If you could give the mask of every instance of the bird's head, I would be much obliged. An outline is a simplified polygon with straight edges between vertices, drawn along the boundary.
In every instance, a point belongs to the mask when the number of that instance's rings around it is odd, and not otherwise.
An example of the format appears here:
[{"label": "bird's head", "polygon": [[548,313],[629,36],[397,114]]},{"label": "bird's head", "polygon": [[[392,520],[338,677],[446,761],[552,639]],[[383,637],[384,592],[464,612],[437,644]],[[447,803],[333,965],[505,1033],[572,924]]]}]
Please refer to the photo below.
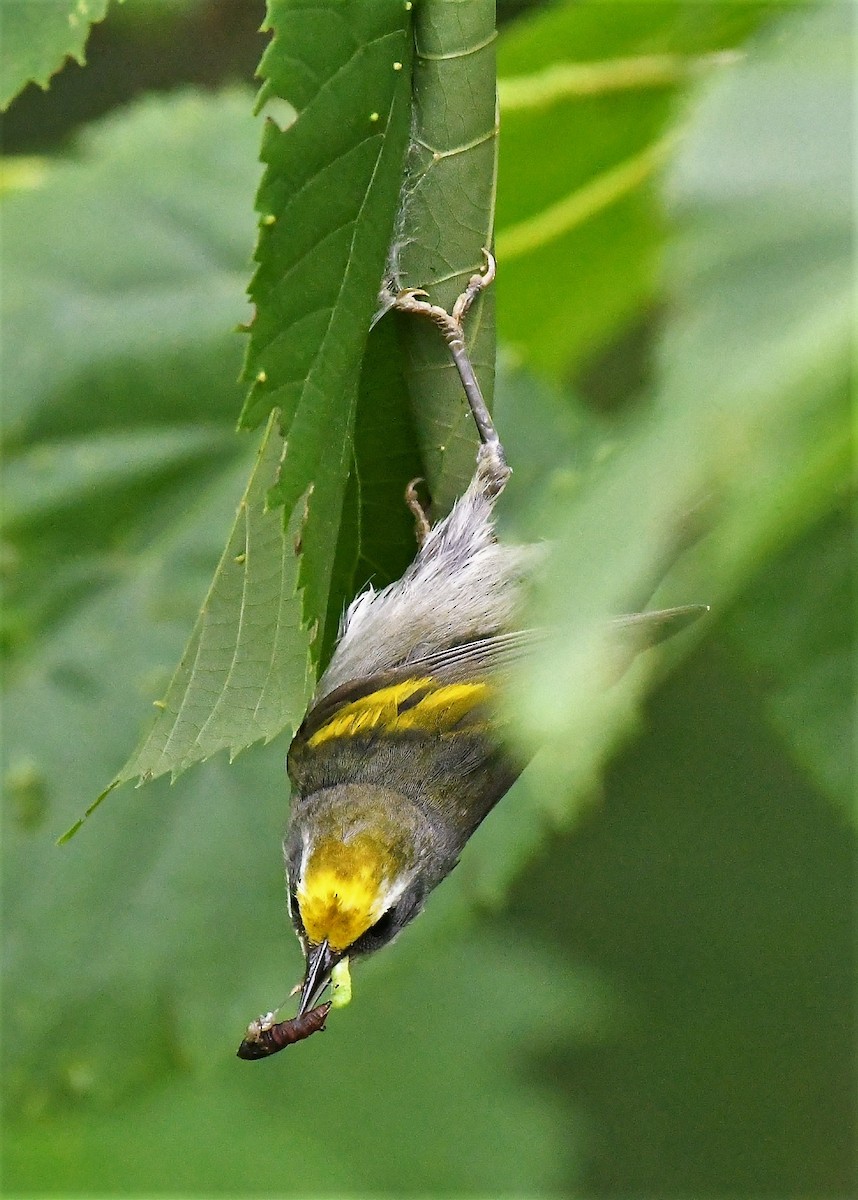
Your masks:
[{"label": "bird's head", "polygon": [[394,939],[421,909],[426,895],[440,877],[432,827],[412,802],[387,789],[362,784],[339,785],[295,800],[284,845],[291,918],[305,953],[306,967],[299,1010],[304,1013],[315,1004],[330,979],[332,969],[343,958],[373,953]]}]

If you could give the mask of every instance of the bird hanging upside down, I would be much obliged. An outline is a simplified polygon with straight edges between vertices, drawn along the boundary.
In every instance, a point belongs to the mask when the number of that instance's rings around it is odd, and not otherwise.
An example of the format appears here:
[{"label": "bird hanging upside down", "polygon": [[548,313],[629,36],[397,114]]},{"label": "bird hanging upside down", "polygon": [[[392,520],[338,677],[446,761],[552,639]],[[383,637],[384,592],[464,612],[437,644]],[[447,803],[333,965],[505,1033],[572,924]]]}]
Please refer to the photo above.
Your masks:
[{"label": "bird hanging upside down", "polygon": [[[262,1058],[324,1027],[329,1005],[315,1006],[332,980],[342,988],[350,958],[371,954],[391,942],[421,910],[428,895],[451,872],[469,838],[515,780],[521,769],[508,755],[494,698],[498,678],[539,636],[519,626],[523,586],[540,548],[501,545],[494,534],[493,509],[511,473],[465,349],[462,321],[476,295],[494,278],[494,260],[488,252],[485,272],[474,275],[450,314],[424,300],[421,292],[402,292],[391,301],[399,310],[429,317],[441,328],[457,366],[481,439],[474,478],[448,516],[430,528],[418,509],[419,552],[400,580],[380,591],[366,589],[348,608],[333,656],[288,753],[287,768],[293,787],[292,809],[284,844],[290,915],[307,960],[296,1018],[275,1025],[272,1014],[250,1025],[239,1056]],[[627,618],[678,626],[703,610],[696,606]],[[407,502],[416,507],[412,488]]]}]

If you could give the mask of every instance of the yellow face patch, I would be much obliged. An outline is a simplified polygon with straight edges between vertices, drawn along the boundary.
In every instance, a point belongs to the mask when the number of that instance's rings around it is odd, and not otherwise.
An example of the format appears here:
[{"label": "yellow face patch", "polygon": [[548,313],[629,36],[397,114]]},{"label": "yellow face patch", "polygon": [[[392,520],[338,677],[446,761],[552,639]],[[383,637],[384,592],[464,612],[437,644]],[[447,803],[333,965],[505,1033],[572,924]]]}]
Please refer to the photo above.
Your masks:
[{"label": "yellow face patch", "polygon": [[395,734],[410,731],[437,733],[452,727],[469,715],[478,704],[486,700],[489,690],[486,683],[462,683],[439,685],[430,678],[418,678],[377,690],[345,706],[308,739],[308,746],[314,747],[336,738],[360,735],[378,729]]},{"label": "yellow face patch", "polygon": [[308,859],[297,892],[297,898],[304,929],[312,942],[317,943],[327,940],[333,950],[345,950],[383,914],[389,874],[383,851],[376,840],[360,833],[347,843],[331,840],[321,841]]}]

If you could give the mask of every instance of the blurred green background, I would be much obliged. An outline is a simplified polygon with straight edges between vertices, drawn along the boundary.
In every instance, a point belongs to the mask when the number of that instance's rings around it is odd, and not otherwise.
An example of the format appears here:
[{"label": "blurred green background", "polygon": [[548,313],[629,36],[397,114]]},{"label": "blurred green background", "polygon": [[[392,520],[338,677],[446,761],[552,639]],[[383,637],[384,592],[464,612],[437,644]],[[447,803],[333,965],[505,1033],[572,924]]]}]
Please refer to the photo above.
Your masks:
[{"label": "blurred green background", "polygon": [[[355,971],[356,998],[319,1039],[253,1068],[233,1056],[248,1019],[285,997],[301,966],[285,913],[279,843],[286,812],[285,741],[114,797],[69,846],[53,841],[118,770],[168,679],[204,595],[256,445],[235,435],[247,281],[254,238],[259,126],[250,109],[263,6],[238,0],[129,0],[93,29],[86,68],[67,66],[45,95],[31,86],[4,116],[3,380],[6,403],[5,536],[3,1187],[6,1194],[498,1195],[844,1197],[855,1192],[855,830],[852,725],[853,546],[848,408],[852,293],[849,80],[855,35],[852,5],[608,2],[502,5],[499,62],[503,114],[498,215],[499,425],[515,472],[503,518],[512,533],[555,536],[562,549],[538,602],[555,615],[577,590],[617,597],[649,571],[665,602],[711,601],[713,616],[622,682],[605,710],[563,702],[582,680],[573,632],[552,647],[554,678],[535,671],[521,684],[522,729],[548,729],[550,745],[473,840],[459,868],[397,947]],[[565,69],[581,62],[607,65],[594,79]]]}]

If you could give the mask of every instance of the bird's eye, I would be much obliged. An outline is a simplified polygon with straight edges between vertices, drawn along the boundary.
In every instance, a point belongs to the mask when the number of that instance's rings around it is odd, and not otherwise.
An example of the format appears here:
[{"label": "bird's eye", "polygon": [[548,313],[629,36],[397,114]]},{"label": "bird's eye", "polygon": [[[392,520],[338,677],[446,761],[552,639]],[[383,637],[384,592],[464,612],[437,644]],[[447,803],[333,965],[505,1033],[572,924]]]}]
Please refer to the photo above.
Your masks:
[{"label": "bird's eye", "polygon": [[396,922],[396,910],[394,906],[385,912],[366,932],[374,938],[378,938],[385,939],[392,931]]}]

